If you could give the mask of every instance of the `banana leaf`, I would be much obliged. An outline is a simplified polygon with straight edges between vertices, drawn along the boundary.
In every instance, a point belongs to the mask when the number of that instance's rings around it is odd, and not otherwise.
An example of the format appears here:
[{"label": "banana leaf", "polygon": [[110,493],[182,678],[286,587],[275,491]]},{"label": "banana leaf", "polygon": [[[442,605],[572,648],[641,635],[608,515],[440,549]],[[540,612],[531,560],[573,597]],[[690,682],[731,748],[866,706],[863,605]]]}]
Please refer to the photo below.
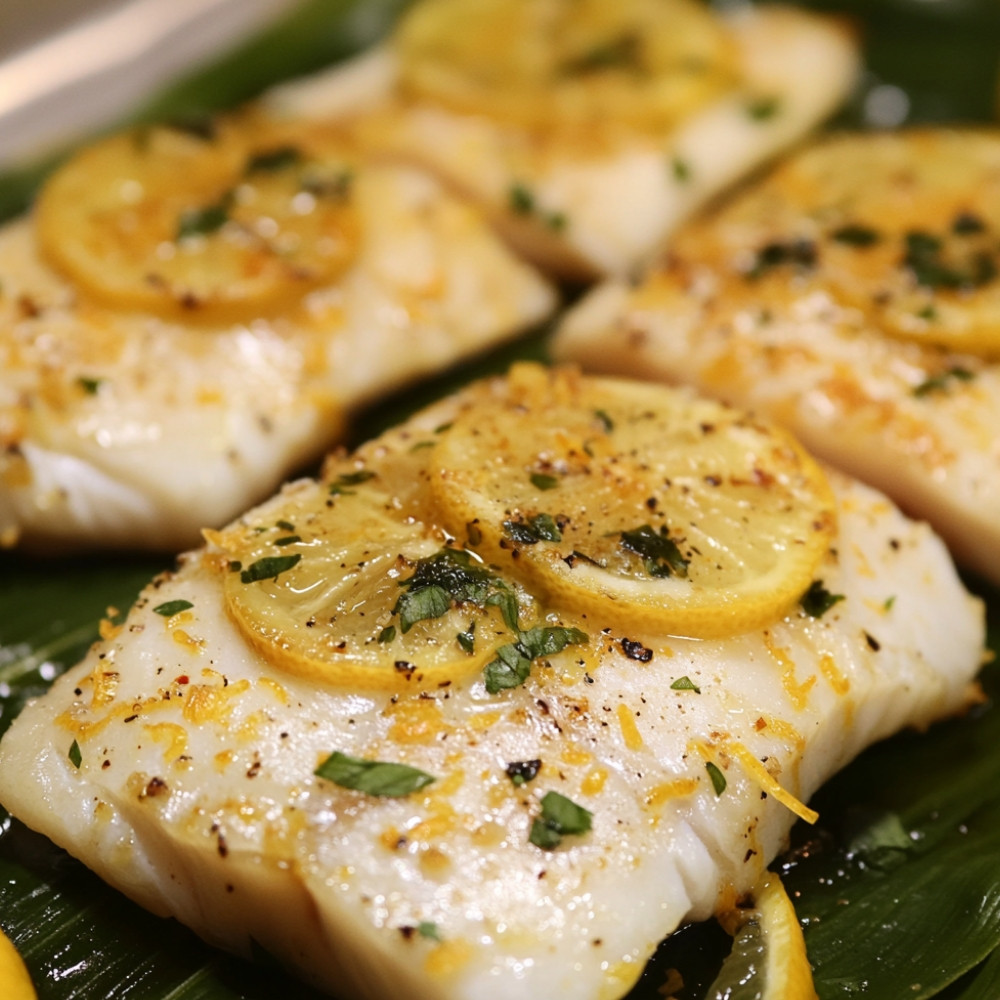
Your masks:
[{"label": "banana leaf", "polygon": [[[819,826],[795,831],[790,849],[776,864],[796,904],[821,1000],[922,1000],[997,1000],[1000,988],[1000,667],[989,665],[982,675],[987,701],[966,717],[936,726],[928,734],[904,734],[873,748],[829,783],[814,802],[822,816]],[[277,995],[316,996],[271,967],[266,953],[254,965],[210,949],[177,923],[153,917],[111,890],[69,856],[0,810],[0,925],[23,953],[41,999],[260,1000]],[[1000,8],[991,0],[940,0],[815,0],[809,5],[850,15],[859,23],[868,67],[864,82],[837,124],[870,125],[879,94],[901,94],[907,121],[988,120],[996,114]],[[171,561],[150,556],[38,561],[0,552],[0,735],[28,698],[38,695],[96,639],[98,620],[128,607],[143,583]],[[383,34],[407,0],[308,0],[266,33],[177,84],[135,115],[136,121],[207,113],[251,97],[276,80],[333,62]],[[677,1000],[717,1000],[738,995],[723,966],[732,942],[716,923],[686,926],[662,945],[633,991],[630,1000],[659,1000],[668,981]],[[360,417],[357,438],[377,433],[423,403],[484,372],[501,370],[515,357],[545,358],[546,331],[439,378]],[[0,220],[22,209],[53,160],[0,180]],[[992,649],[1000,652],[1000,591],[972,579],[968,586],[988,600]]]}]

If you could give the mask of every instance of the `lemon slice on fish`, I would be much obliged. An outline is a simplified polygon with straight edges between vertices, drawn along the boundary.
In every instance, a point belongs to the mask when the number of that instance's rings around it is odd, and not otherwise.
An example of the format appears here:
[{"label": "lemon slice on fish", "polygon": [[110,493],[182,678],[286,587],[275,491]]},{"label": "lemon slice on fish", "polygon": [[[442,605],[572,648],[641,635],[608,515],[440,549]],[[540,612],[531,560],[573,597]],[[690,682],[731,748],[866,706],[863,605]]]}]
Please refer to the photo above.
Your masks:
[{"label": "lemon slice on fish", "polygon": [[778,876],[766,871],[751,892],[753,907],[722,915],[721,921],[734,936],[733,950],[706,996],[756,997],[760,1000],[818,1000],[803,936],[794,908]]},{"label": "lemon slice on fish", "polygon": [[191,320],[224,320],[251,316],[290,301],[321,282],[332,280],[350,264],[358,250],[358,222],[350,194],[350,165],[332,153],[316,155],[289,138],[274,139],[247,126],[221,120],[206,133],[165,127],[141,129],[105,139],[81,151],[52,176],[39,197],[36,217],[40,247],[50,262],[90,295],[118,307],[141,309]]},{"label": "lemon slice on fish", "polygon": [[0,930],[0,995],[6,1000],[36,1000],[37,995],[24,962],[12,942]]},{"label": "lemon slice on fish", "polygon": [[249,640],[271,662],[301,677],[361,689],[430,689],[456,681],[481,669],[500,645],[511,642],[528,601],[472,554],[449,545],[446,534],[414,513],[414,508],[393,484],[391,470],[378,471],[346,461],[332,464],[322,482],[302,481],[223,531],[206,533],[221,573],[228,612]]},{"label": "lemon slice on fish", "polygon": [[731,41],[709,9],[691,0],[482,0],[423,0],[404,17],[396,37],[402,84],[416,94],[465,112],[482,113],[527,126],[592,123],[611,119],[638,126],[668,127],[734,84],[737,65]]},{"label": "lemon slice on fish", "polygon": [[514,368],[508,381],[494,381],[477,404],[462,412],[436,446],[430,460],[431,486],[446,527],[504,573],[521,580],[555,606],[586,615],[590,626],[635,629],[705,638],[723,637],[769,624],[789,611],[809,587],[835,531],[835,502],[823,471],[787,433],[730,408],[668,388],[608,379],[586,379],[571,371],[527,365]]}]

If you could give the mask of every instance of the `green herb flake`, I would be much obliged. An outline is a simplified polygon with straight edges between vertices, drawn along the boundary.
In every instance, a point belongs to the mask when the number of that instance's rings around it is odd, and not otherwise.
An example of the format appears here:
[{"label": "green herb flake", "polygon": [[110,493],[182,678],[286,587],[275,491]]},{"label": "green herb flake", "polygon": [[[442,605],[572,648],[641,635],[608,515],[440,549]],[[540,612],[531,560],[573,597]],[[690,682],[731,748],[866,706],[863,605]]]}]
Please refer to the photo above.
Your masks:
[{"label": "green herb flake", "polygon": [[761,122],[770,120],[776,117],[781,107],[781,99],[775,96],[758,97],[750,102],[746,105],[746,110],[749,117],[754,121]]},{"label": "green herb flake", "polygon": [[932,304],[928,304],[919,309],[916,314],[917,317],[926,321],[934,321],[938,319],[938,313],[936,307]]},{"label": "green herb flake", "polygon": [[471,655],[474,651],[475,633],[475,620],[471,621],[467,630],[456,634],[456,640],[461,648],[467,653]]},{"label": "green herb flake", "polygon": [[961,367],[956,366],[938,374],[929,377],[912,389],[912,394],[919,399],[933,393],[947,391],[953,382],[968,382],[974,379],[974,373]]},{"label": "green herb flake", "polygon": [[194,236],[207,236],[219,230],[229,220],[232,201],[232,192],[227,192],[216,203],[201,207],[184,210],[179,217],[176,239],[180,241]]},{"label": "green herb flake", "polygon": [[290,521],[282,519],[275,523],[275,527],[286,532],[295,532],[295,525]]},{"label": "green herb flake", "polygon": [[711,780],[714,791],[717,796],[721,796],[727,786],[727,779],[717,765],[710,761],[705,764],[705,766]]},{"label": "green herb flake", "polygon": [[593,813],[557,792],[548,791],[541,801],[541,815],[534,819],[529,836],[529,842],[543,849],[550,850],[558,846],[565,835],[581,835],[591,830]]},{"label": "green herb flake", "polygon": [[530,475],[530,480],[533,485],[542,492],[556,488],[559,484],[559,479],[555,476],[545,473],[535,472]]},{"label": "green herb flake", "polygon": [[756,280],[775,268],[784,265],[791,265],[801,268],[813,268],[817,261],[817,252],[815,243],[806,239],[793,239],[785,241],[773,241],[763,246],[756,254],[753,265],[746,273],[746,277],[751,280]]},{"label": "green herb flake", "polygon": [[382,629],[377,638],[377,642],[381,644],[390,643],[396,638],[396,628],[392,624]]},{"label": "green herb flake", "polygon": [[700,687],[693,682],[689,677],[685,675],[673,681],[670,686],[672,690],[690,690],[697,694],[701,693]]},{"label": "green herb flake", "polygon": [[669,536],[666,528],[662,526],[658,532],[647,524],[636,529],[622,532],[620,540],[621,547],[640,556],[647,573],[654,578],[662,578],[674,575],[686,578],[689,561],[681,553],[677,545]]},{"label": "green herb flake", "polygon": [[835,241],[859,248],[868,247],[877,244],[881,237],[877,230],[860,224],[852,223],[840,227],[832,232],[830,236]]},{"label": "green herb flake", "polygon": [[978,216],[969,212],[960,212],[954,219],[952,223],[952,232],[958,235],[970,235],[985,232],[986,228],[985,222]]},{"label": "green herb flake", "polygon": [[997,277],[997,266],[993,256],[982,250],[971,254],[960,267],[944,260],[945,243],[937,235],[919,230],[913,230],[905,234],[905,252],[902,263],[911,273],[918,284],[928,288],[965,289],[981,287]]},{"label": "green herb flake", "polygon": [[602,409],[598,409],[594,411],[594,416],[601,426],[603,431],[606,433],[611,433],[614,428],[614,421],[606,411]]},{"label": "green herb flake", "polygon": [[274,173],[299,164],[303,160],[301,149],[293,145],[283,145],[272,149],[260,151],[250,156],[247,160],[244,173],[248,176],[258,173]]},{"label": "green herb flake", "polygon": [[828,591],[821,580],[814,580],[800,600],[800,605],[806,614],[817,619],[821,617],[836,604],[845,599],[843,594],[834,594]]},{"label": "green herb flake", "polygon": [[424,938],[440,942],[442,940],[436,923],[431,921],[421,921],[417,926],[416,930],[419,935]]},{"label": "green herb flake", "polygon": [[453,604],[469,603],[481,608],[499,606],[507,627],[517,630],[518,614],[517,599],[507,583],[476,562],[468,552],[446,548],[433,555],[417,561],[413,575],[399,582],[404,589],[392,612],[399,615],[401,628],[404,634],[418,621],[443,616]]},{"label": "green herb flake", "polygon": [[302,558],[301,554],[292,554],[294,555],[264,557],[254,562],[246,569],[241,571],[241,582],[247,584],[277,578],[279,574],[293,568]]},{"label": "green herb flake", "polygon": [[100,387],[104,380],[103,378],[95,377],[79,376],[76,381],[77,385],[88,395],[97,395]]},{"label": "green herb flake", "polygon": [[536,204],[534,196],[530,189],[522,183],[516,181],[510,188],[508,194],[508,204],[511,211],[518,215],[531,215],[535,210]]},{"label": "green herb flake", "polygon": [[178,599],[171,601],[162,603],[152,609],[156,613],[164,617],[169,617],[194,607],[193,603],[184,599]]},{"label": "green herb flake", "polygon": [[502,522],[505,533],[510,539],[523,544],[534,544],[544,541],[558,542],[563,538],[558,525],[552,515],[542,512],[526,520],[510,520]]},{"label": "green herb flake", "polygon": [[691,167],[687,161],[679,157],[674,156],[671,161],[670,167],[674,180],[680,183],[684,183],[690,180],[692,175]]},{"label": "green herb flake", "polygon": [[77,769],[79,769],[82,763],[82,754],[78,742],[74,739],[68,751],[68,758],[71,764]]},{"label": "green herb flake", "polygon": [[233,573],[242,571],[242,562],[239,560],[229,560],[228,567],[229,571]]},{"label": "green herb flake", "polygon": [[344,473],[339,476],[330,485],[327,492],[331,495],[353,495],[355,491],[348,488],[372,480],[376,475],[373,471],[363,469],[350,473]]},{"label": "green herb flake", "polygon": [[562,74],[569,76],[583,76],[609,69],[623,69],[639,70],[641,66],[641,37],[634,31],[627,31],[616,38],[600,43],[585,51],[565,61],[561,67]]},{"label": "green herb flake", "polygon": [[273,544],[277,546],[285,546],[301,542],[301,537],[296,534],[284,536],[275,540]]},{"label": "green herb flake", "polygon": [[885,601],[883,605],[885,611],[890,611],[894,605],[896,601],[896,595],[890,595]]},{"label": "green herb flake", "polygon": [[543,762],[539,759],[525,760],[506,764],[505,772],[515,787],[520,787],[533,780],[540,771]]},{"label": "green herb flake", "polygon": [[579,629],[559,626],[538,626],[519,633],[517,641],[498,647],[495,659],[484,668],[484,679],[487,692],[491,694],[523,685],[530,674],[532,661],[541,657],[555,655],[568,646],[586,643],[589,639],[588,635]]},{"label": "green herb flake", "polygon": [[403,797],[421,789],[435,781],[435,777],[421,770],[404,764],[354,758],[335,750],[315,771],[315,775],[342,787],[380,797]]}]

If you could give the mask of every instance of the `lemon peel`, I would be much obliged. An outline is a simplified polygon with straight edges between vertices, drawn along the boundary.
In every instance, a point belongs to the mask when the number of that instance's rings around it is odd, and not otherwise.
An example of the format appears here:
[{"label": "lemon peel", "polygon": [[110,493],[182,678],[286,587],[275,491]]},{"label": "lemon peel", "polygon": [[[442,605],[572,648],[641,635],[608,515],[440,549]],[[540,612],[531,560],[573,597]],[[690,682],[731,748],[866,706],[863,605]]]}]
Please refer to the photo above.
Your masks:
[{"label": "lemon peel", "polygon": [[611,379],[585,379],[571,370],[522,365],[474,406],[459,414],[429,459],[431,489],[445,527],[483,557],[554,605],[585,615],[591,623],[703,638],[719,638],[767,625],[790,611],[810,584],[835,532],[835,502],[823,471],[788,434],[720,405],[672,389]]},{"label": "lemon peel", "polygon": [[36,1000],[37,996],[27,969],[15,946],[2,930],[0,930],[0,995],[7,1000]]}]

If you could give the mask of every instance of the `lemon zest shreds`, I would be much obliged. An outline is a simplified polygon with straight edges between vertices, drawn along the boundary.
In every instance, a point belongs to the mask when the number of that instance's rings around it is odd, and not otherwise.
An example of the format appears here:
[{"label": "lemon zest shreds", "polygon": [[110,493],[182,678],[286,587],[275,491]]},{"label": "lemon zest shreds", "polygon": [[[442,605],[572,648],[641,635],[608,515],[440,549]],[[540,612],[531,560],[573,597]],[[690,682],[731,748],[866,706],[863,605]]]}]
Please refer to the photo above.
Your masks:
[{"label": "lemon zest shreds", "polygon": [[737,759],[752,779],[766,792],[807,823],[814,824],[818,819],[820,814],[807,806],[784,788],[780,784],[746,746],[737,741],[730,741],[726,746],[727,752]]},{"label": "lemon zest shreds", "polygon": [[6,1000],[36,1000],[37,995],[32,983],[27,969],[15,946],[0,929],[0,995]]}]

